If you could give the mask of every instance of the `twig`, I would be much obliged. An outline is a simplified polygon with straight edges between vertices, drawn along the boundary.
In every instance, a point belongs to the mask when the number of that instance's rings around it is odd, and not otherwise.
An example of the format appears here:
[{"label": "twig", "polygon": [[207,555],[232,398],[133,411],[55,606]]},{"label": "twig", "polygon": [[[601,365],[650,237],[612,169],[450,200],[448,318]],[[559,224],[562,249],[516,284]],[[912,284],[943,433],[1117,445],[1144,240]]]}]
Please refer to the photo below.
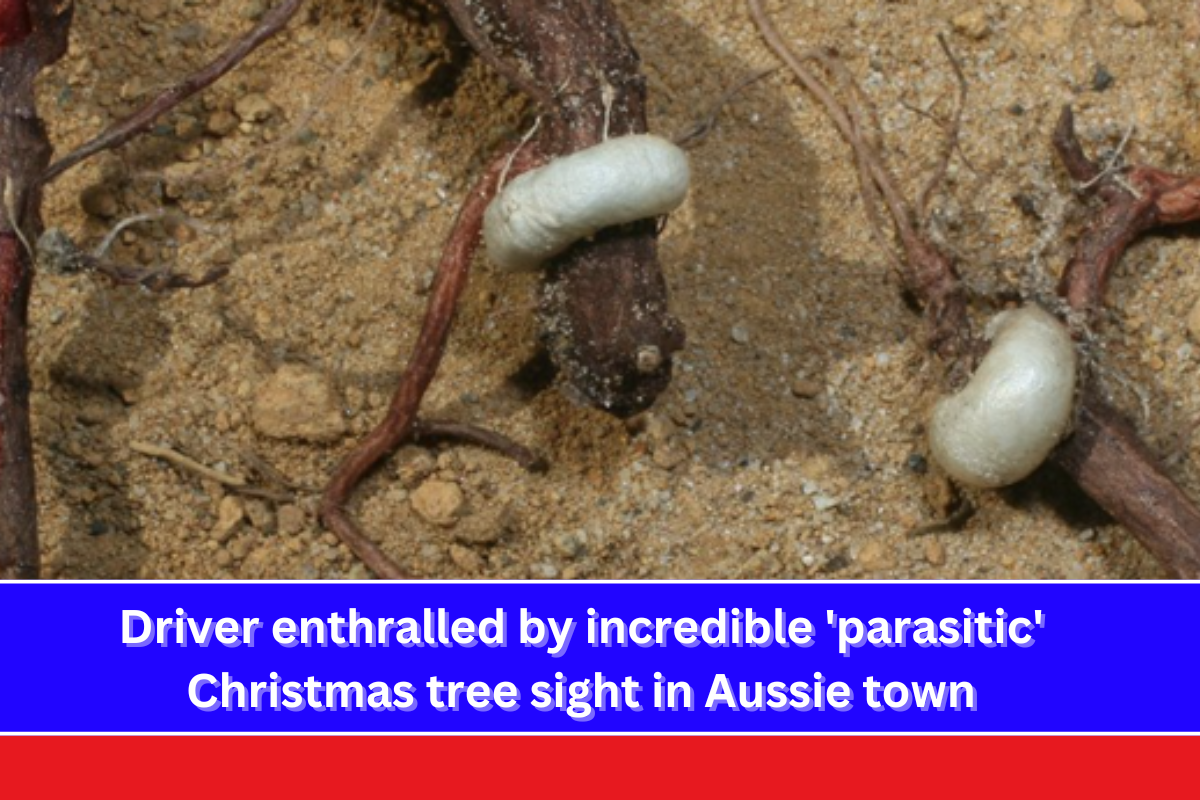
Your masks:
[{"label": "twig", "polygon": [[16,186],[10,179],[6,177],[3,184],[3,202],[2,209],[5,215],[5,219],[0,221],[9,226],[24,248],[31,261],[36,261],[36,252],[22,230],[19,221],[19,215],[17,209]]},{"label": "twig", "polygon": [[539,115],[529,130],[519,141],[508,157],[502,170],[497,185],[497,192],[502,191],[507,184],[509,175],[516,158],[522,149],[531,141],[538,131],[542,122],[542,117]]},{"label": "twig", "polygon": [[170,448],[151,444],[139,441],[131,441],[128,446],[133,451],[146,456],[164,460],[180,468],[193,473],[205,479],[214,481],[228,487],[243,488],[247,486],[247,482],[244,477],[223,472],[206,466]]},{"label": "twig", "polygon": [[[153,293],[206,287],[215,283],[227,276],[231,270],[227,267],[213,267],[197,278],[177,274],[166,268],[136,269],[125,267],[107,260],[106,255],[122,232],[135,225],[165,218],[166,212],[161,209],[155,211],[131,216],[119,221],[90,254],[78,253],[77,258],[78,266],[95,272],[106,277],[117,285],[138,286]],[[181,222],[196,230],[206,230],[207,226],[193,218],[182,215]]]},{"label": "twig", "polygon": [[241,449],[241,457],[248,464],[252,471],[266,482],[296,492],[301,492],[307,494],[319,494],[321,489],[294,481],[265,460],[249,449]]},{"label": "twig", "polygon": [[210,86],[237,66],[263,44],[282,30],[297,12],[303,0],[283,0],[266,13],[255,27],[225,50],[217,59],[160,94],[130,116],[115,123],[102,133],[51,165],[44,174],[43,181],[47,183],[87,159],[103,151],[117,148],[150,129],[158,119],[194,95]]}]

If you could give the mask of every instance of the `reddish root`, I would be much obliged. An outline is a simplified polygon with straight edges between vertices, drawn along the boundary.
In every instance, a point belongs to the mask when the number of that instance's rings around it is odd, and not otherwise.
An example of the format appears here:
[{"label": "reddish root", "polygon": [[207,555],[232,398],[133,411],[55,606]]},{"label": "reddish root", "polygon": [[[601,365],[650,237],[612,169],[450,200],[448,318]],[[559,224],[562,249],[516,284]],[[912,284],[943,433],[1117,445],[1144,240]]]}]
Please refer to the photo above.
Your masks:
[{"label": "reddish root", "polygon": [[1082,186],[1084,194],[1097,196],[1103,205],[1083,233],[1060,281],[1059,292],[1075,310],[1093,318],[1102,306],[1112,272],[1130,245],[1142,235],[1155,229],[1200,221],[1200,177],[1184,177],[1146,166],[1136,167],[1126,173],[1103,169],[1084,153],[1075,132],[1074,117],[1071,107],[1065,107],[1054,132],[1053,142],[1060,159],[1073,179]]},{"label": "reddish root", "polygon": [[345,508],[355,488],[375,465],[407,440],[453,438],[465,440],[512,455],[520,463],[531,466],[539,462],[532,453],[496,434],[470,427],[436,422],[419,422],[416,415],[442,360],[457,305],[466,286],[470,265],[479,244],[484,213],[497,191],[501,175],[514,176],[536,166],[537,155],[529,147],[516,152],[516,157],[507,149],[493,163],[464,202],[443,251],[417,342],[383,421],[346,456],[326,487],[320,507],[321,520],[379,577],[393,579],[408,577],[403,570],[362,532]]},{"label": "reddish root", "polygon": [[0,48],[14,46],[24,39],[31,31],[31,22],[26,0],[0,0]]},{"label": "reddish root", "polygon": [[[747,0],[749,11],[765,40],[807,90],[816,97],[854,152],[863,202],[873,238],[897,271],[906,287],[924,305],[928,324],[927,341],[932,350],[950,361],[972,350],[966,299],[954,262],[919,231],[915,212],[885,161],[876,142],[877,136],[866,124],[870,106],[860,85],[834,55],[820,47],[796,52],[773,25],[760,0]],[[933,192],[945,173],[945,166],[956,147],[966,83],[957,60],[943,42],[945,51],[959,80],[960,102],[948,136],[944,159],[922,193],[922,203]],[[843,101],[807,66],[812,61],[820,65],[851,98]],[[891,229],[900,245],[898,254],[884,230]]]},{"label": "reddish root", "polygon": [[103,276],[119,286],[136,286],[153,293],[163,293],[172,291],[197,289],[213,285],[227,276],[230,272],[229,267],[214,267],[197,277],[180,274],[164,268],[154,269],[140,269],[130,268],[101,259],[84,257],[83,266]]}]

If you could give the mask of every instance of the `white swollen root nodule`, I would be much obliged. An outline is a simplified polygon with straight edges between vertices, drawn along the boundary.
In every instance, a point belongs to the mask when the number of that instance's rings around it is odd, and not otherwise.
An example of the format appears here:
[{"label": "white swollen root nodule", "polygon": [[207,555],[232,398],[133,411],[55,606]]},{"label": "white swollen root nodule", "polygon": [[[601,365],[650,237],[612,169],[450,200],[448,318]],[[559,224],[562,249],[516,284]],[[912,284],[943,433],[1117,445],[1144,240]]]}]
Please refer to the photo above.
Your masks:
[{"label": "white swollen root nodule", "polygon": [[514,179],[487,209],[484,222],[484,237],[489,258],[500,268],[515,271],[533,269],[569,248],[573,243],[605,228],[667,214],[680,206],[686,196],[690,181],[690,169],[685,151],[667,140],[653,135],[634,135],[612,139],[553,161]]},{"label": "white swollen root nodule", "polygon": [[978,488],[997,488],[1010,485],[1032,474],[1070,429],[1075,395],[1077,356],[1069,331],[1049,313],[1034,305],[1019,309],[1000,313],[986,329],[994,343],[963,390],[938,402],[934,410],[929,433],[932,456],[950,476],[965,485]]}]

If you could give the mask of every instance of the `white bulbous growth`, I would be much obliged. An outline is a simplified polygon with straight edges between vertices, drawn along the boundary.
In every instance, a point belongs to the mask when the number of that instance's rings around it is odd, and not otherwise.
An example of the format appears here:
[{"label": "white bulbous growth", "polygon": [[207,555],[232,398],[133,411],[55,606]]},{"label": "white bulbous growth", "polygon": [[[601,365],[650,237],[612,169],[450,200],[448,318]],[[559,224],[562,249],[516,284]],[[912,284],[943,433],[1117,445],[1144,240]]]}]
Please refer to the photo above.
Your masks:
[{"label": "white bulbous growth", "polygon": [[978,488],[1000,488],[1024,479],[1038,467],[1070,429],[1075,396],[1077,361],[1075,346],[1066,328],[1054,316],[1034,305],[1000,313],[986,329],[993,345],[966,386],[959,392],[936,403],[928,434],[933,457],[952,478],[965,485]]},{"label": "white bulbous growth", "polygon": [[553,161],[512,180],[489,206],[484,218],[484,238],[489,259],[499,267],[513,271],[533,269],[569,248],[573,243],[604,228],[667,214],[684,202],[690,182],[690,169],[685,151],[669,141],[653,135],[634,135],[612,139]]}]

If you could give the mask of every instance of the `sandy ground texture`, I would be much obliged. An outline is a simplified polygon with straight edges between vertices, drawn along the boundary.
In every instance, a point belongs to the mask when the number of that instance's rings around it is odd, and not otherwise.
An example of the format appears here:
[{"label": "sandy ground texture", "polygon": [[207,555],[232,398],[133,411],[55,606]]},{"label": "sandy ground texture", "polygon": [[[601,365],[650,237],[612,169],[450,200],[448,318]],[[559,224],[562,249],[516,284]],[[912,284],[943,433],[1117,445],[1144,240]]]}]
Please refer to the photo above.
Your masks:
[{"label": "sandy ground texture", "polygon": [[[49,191],[46,219],[82,247],[94,247],[121,217],[164,210],[166,217],[122,232],[113,251],[125,263],[198,274],[219,264],[231,275],[212,288],[160,297],[60,270],[45,256],[33,304],[34,409],[45,575],[78,578],[362,578],[368,573],[315,519],[316,490],[353,443],[379,419],[416,333],[437,254],[468,185],[497,144],[528,129],[527,107],[481,64],[468,62],[457,80],[439,24],[400,2],[310,0],[300,20],[241,69],[137,143],[69,174]],[[402,449],[363,485],[353,507],[363,525],[399,563],[418,576],[516,578],[1148,578],[1162,575],[1150,556],[1059,476],[1043,472],[1010,491],[972,496],[978,510],[961,531],[908,535],[947,516],[952,491],[928,462],[923,427],[939,381],[888,265],[868,235],[846,146],[810,98],[782,71],[744,91],[694,157],[695,189],[661,241],[673,306],[689,332],[672,387],[651,412],[627,424],[514,378],[536,353],[536,279],[477,267],[426,411],[502,430],[552,459],[548,475],[529,475],[501,457],[471,449]],[[769,4],[784,33],[799,44],[836,46],[878,110],[890,161],[913,193],[936,163],[956,83],[935,39],[945,32],[971,84],[961,147],[935,208],[934,231],[959,257],[981,314],[992,313],[1005,293],[1048,294],[1084,216],[1048,144],[1060,106],[1074,103],[1088,148],[1115,148],[1132,125],[1128,156],[1171,169],[1200,171],[1200,13],[1190,0],[1051,0],[1042,3],[852,0],[775,0]],[[80,4],[70,56],[41,79],[40,102],[61,153],[212,55],[263,10],[264,0],[94,0]],[[1112,317],[1097,334],[1108,387],[1193,496],[1200,492],[1191,432],[1200,414],[1196,347],[1187,322],[1200,294],[1200,238],[1185,235],[1147,239],[1130,253],[1114,283]],[[777,61],[733,0],[620,0],[618,4],[646,63],[653,130],[674,135],[704,117],[725,88]],[[168,447],[268,491],[270,498],[251,497],[131,449],[139,443]]]}]

